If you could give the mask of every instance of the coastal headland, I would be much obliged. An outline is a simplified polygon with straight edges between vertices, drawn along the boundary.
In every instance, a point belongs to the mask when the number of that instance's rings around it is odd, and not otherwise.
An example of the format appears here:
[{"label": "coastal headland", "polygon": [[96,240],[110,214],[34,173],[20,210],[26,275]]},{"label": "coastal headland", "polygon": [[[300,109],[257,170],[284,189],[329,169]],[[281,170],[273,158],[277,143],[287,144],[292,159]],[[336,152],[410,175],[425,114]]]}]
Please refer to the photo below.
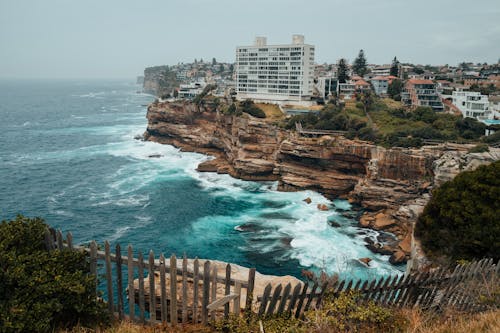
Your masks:
[{"label": "coastal headland", "polygon": [[396,236],[398,240],[382,240],[378,242],[369,241],[366,246],[374,252],[390,255],[390,263],[404,263],[419,252],[418,240],[413,240],[413,227],[417,218],[430,198],[431,190],[465,170],[471,170],[481,165],[500,159],[500,149],[492,148],[489,152],[475,153],[467,152],[473,145],[444,144],[419,148],[385,148],[366,141],[351,140],[341,136],[325,136],[314,138],[300,136],[297,132],[284,129],[273,123],[247,115],[225,115],[211,105],[199,105],[186,101],[171,102],[156,102],[149,105],[147,114],[148,126],[144,136],[146,140],[173,145],[185,151],[192,151],[210,155],[215,158],[198,165],[198,171],[228,174],[238,179],[258,181],[278,181],[278,189],[282,191],[312,190],[320,192],[329,198],[343,198],[363,209],[363,213],[359,219],[359,226],[389,232]]}]

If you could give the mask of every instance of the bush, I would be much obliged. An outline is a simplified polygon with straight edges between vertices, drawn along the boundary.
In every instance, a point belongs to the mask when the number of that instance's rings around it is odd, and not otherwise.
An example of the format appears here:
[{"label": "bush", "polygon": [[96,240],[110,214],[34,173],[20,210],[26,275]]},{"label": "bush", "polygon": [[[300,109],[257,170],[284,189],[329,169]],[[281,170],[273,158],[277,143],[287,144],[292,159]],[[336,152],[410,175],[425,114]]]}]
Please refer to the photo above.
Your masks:
[{"label": "bush", "polygon": [[49,332],[57,328],[70,327],[78,323],[82,325],[94,325],[98,323],[106,323],[109,319],[103,304],[96,301],[95,277],[88,274],[89,266],[84,253],[68,250],[48,252],[45,248],[44,239],[44,233],[47,227],[41,218],[31,219],[19,216],[13,221],[1,221],[0,230],[0,332]]},{"label": "bush", "polygon": [[489,146],[486,144],[479,144],[468,150],[469,153],[478,153],[489,152]]},{"label": "bush", "polygon": [[422,245],[428,256],[435,258],[468,259],[480,259],[484,257],[490,257],[496,260],[500,259],[500,242],[498,238],[500,231],[500,205],[497,204],[500,197],[500,160],[486,166],[481,166],[474,171],[468,171],[461,173],[451,181],[444,184],[439,188],[433,191],[432,197],[419,218],[416,227],[416,234],[421,240]]},{"label": "bush", "polygon": [[266,115],[264,111],[259,108],[250,100],[246,100],[241,103],[241,105],[240,103],[241,111],[251,115],[258,118],[266,118]]}]

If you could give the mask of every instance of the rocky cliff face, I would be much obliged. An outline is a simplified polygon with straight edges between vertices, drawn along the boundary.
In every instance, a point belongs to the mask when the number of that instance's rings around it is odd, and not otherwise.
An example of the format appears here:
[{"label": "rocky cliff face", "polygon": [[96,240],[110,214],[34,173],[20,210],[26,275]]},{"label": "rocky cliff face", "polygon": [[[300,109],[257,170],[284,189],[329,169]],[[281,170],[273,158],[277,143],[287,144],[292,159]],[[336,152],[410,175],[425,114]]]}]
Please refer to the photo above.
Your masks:
[{"label": "rocky cliff face", "polygon": [[178,83],[175,74],[171,71],[170,71],[168,66],[156,66],[154,67],[149,67],[144,70],[143,87],[143,91],[146,93],[152,94],[160,97],[166,94],[170,94],[174,88],[178,86]]},{"label": "rocky cliff face", "polygon": [[500,158],[500,151],[480,154],[467,154],[468,147],[461,146],[447,147],[426,147],[419,149],[392,148],[386,149],[367,142],[337,137],[305,138],[261,120],[245,115],[241,117],[224,116],[211,109],[200,109],[189,103],[152,104],[148,109],[149,126],[145,136],[151,140],[214,155],[216,159],[202,163],[197,170],[224,173],[246,180],[279,180],[279,190],[288,191],[307,189],[316,190],[330,197],[343,197],[364,207],[366,211],[360,220],[360,226],[392,232],[399,238],[397,242],[368,245],[373,251],[391,255],[391,261],[395,263],[404,262],[410,257],[413,225],[430,197],[430,189],[452,178],[462,170],[473,168]]}]

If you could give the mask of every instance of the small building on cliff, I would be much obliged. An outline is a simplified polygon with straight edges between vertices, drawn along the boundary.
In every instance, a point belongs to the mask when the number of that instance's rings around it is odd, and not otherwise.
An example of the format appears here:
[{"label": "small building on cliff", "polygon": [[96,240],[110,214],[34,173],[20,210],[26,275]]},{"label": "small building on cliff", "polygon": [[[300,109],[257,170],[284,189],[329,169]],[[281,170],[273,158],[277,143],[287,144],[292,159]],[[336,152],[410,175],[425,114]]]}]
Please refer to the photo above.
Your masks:
[{"label": "small building on cliff", "polygon": [[240,46],[236,48],[236,84],[237,100],[251,99],[255,101],[282,104],[312,105],[311,98],[313,91],[314,59],[314,45],[304,44],[304,35],[294,35],[291,44],[273,45],[267,45],[266,37],[257,37],[253,46]]}]

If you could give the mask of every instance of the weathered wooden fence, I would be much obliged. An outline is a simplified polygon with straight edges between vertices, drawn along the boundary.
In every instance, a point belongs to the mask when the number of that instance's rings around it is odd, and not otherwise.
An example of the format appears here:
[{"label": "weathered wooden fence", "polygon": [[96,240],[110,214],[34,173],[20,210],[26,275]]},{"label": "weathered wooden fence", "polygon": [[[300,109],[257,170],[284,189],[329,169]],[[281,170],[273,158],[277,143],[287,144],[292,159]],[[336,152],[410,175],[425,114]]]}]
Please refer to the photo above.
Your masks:
[{"label": "weathered wooden fence", "polygon": [[124,255],[118,243],[112,252],[109,242],[104,242],[104,250],[100,249],[94,241],[87,247],[77,247],[73,245],[71,232],[64,238],[61,232],[51,229],[46,232],[46,245],[49,250],[70,248],[84,250],[89,256],[91,273],[97,275],[104,272],[104,280],[100,287],[105,290],[104,298],[111,313],[120,319],[126,318],[148,323],[167,322],[175,326],[178,322],[187,323],[201,323],[205,324],[218,318],[228,318],[230,313],[239,314],[244,310],[256,312],[261,316],[268,316],[274,314],[285,314],[299,318],[307,310],[320,307],[326,293],[331,297],[337,297],[341,292],[356,291],[363,300],[371,300],[379,304],[397,307],[446,308],[450,306],[463,311],[479,311],[485,309],[485,304],[479,295],[487,295],[499,285],[500,265],[491,259],[485,259],[468,264],[456,266],[452,272],[442,267],[431,273],[420,273],[413,275],[395,275],[369,281],[363,280],[344,280],[331,283],[301,283],[294,286],[290,284],[273,286],[269,283],[260,295],[254,300],[255,269],[250,269],[246,280],[234,279],[231,275],[231,265],[195,259],[177,259],[174,254],[168,259],[161,254],[157,259],[151,250],[146,259],[140,251],[135,258],[133,248],[129,245]]},{"label": "weathered wooden fence", "polygon": [[[347,280],[337,281],[329,286],[329,293],[336,297],[343,292],[357,292],[363,300],[370,300],[379,304],[401,308],[408,307],[419,307],[423,309],[434,308],[438,310],[452,307],[457,310],[471,312],[484,310],[488,307],[487,298],[493,297],[500,284],[500,263],[494,263],[492,259],[483,259],[474,262],[456,266],[452,273],[446,268],[440,268],[432,272],[424,272],[411,275],[398,275],[383,277],[369,281],[365,280]],[[303,295],[297,298],[300,286],[296,286],[292,295],[289,294],[290,286],[286,286],[282,294],[282,286],[278,286],[273,289],[270,285],[267,286],[263,296],[258,298],[261,302],[259,310],[259,315],[268,315],[276,312],[280,314],[285,307],[283,303],[289,300],[288,310],[296,306],[295,316],[300,317],[302,304],[306,301],[303,311],[307,311],[312,304],[316,308],[320,306],[327,286],[323,286],[320,292],[315,292],[319,284],[315,283],[311,292],[304,293],[307,288],[307,284],[303,286]],[[282,302],[276,311],[276,301]]]}]

